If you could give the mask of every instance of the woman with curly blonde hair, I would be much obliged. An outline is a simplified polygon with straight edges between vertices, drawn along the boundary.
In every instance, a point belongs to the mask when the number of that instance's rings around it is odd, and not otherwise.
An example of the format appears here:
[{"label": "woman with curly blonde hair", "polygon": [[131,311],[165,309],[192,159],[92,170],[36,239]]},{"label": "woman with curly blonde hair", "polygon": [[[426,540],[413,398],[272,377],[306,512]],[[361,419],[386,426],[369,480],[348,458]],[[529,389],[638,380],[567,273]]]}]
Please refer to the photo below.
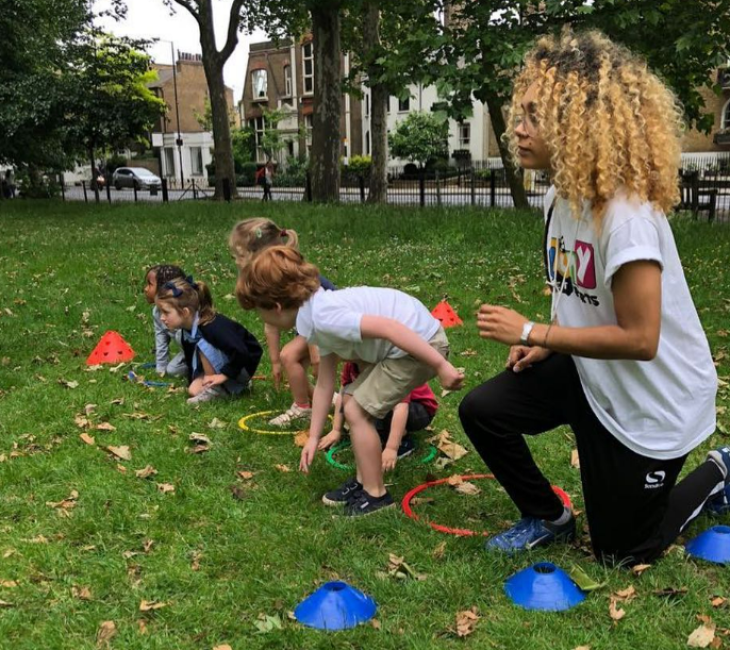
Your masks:
[{"label": "woman with curly blonde hair", "polygon": [[472,391],[460,405],[460,419],[475,447],[520,510],[522,520],[487,543],[489,548],[512,552],[574,537],[575,521],[534,462],[524,437],[569,424],[576,437],[587,519],[594,551],[600,559],[630,564],[655,560],[703,508],[718,514],[729,511],[730,448],[711,451],[705,461],[678,484],[677,478],[689,453],[714,432],[717,379],[709,348],[688,288],[666,214],[678,201],[681,110],[673,94],[640,58],[596,32],[577,34],[565,29],[560,37],[543,37],[530,52],[516,82],[507,137],[516,160],[525,169],[550,171],[553,183],[545,198],[546,220],[543,253],[552,302],[550,322],[538,324],[505,306],[482,305],[477,323],[481,336],[511,346],[505,371]]}]

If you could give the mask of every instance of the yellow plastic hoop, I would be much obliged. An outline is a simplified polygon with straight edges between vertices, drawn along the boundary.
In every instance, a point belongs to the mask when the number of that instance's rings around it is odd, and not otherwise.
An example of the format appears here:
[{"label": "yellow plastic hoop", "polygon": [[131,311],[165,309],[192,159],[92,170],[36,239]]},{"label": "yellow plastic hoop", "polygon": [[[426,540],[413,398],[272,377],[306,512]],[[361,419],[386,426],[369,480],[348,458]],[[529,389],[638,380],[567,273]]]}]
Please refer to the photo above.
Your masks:
[{"label": "yellow plastic hoop", "polygon": [[[294,431],[277,429],[278,430],[267,430],[257,429],[249,427],[248,422],[250,420],[257,417],[264,417],[276,413],[274,410],[268,410],[247,415],[243,417],[237,422],[240,429],[263,435],[288,435],[292,436],[298,434],[299,430]],[[328,419],[332,420],[332,415],[328,415]]]}]

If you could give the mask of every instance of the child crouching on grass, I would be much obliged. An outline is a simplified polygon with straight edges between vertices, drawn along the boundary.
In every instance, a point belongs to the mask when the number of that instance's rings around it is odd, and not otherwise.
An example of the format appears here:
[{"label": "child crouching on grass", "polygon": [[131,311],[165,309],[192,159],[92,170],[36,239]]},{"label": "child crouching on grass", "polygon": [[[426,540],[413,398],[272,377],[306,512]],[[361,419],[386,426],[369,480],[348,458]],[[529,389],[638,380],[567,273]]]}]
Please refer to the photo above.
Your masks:
[{"label": "child crouching on grass", "polygon": [[[433,392],[428,384],[425,383],[412,391],[383,418],[374,419],[373,423],[380,438],[382,450],[382,472],[392,471],[399,460],[411,454],[415,448],[412,433],[422,431],[430,425],[438,409],[438,403]],[[318,450],[327,449],[341,440],[344,426],[344,414],[342,406],[342,394],[345,388],[356,380],[360,373],[358,365],[353,362],[347,362],[343,367],[340,378],[343,391],[337,396],[335,413],[332,430],[318,442]],[[362,489],[361,478],[357,476],[347,482],[354,489]],[[330,501],[328,495],[324,495],[323,502],[327,505],[340,505],[336,502]]]},{"label": "child crouching on grass", "polygon": [[262,355],[262,347],[254,336],[240,324],[215,311],[209,289],[203,282],[188,277],[167,282],[158,289],[156,300],[162,322],[168,330],[182,330],[182,344],[189,373],[189,404],[196,404],[228,396],[237,396],[246,389],[255,373]]},{"label": "child crouching on grass", "polygon": [[281,329],[295,328],[309,343],[318,345],[320,350],[320,369],[314,393],[309,438],[301,454],[300,469],[307,473],[313,461],[334,394],[338,358],[356,361],[362,370],[357,379],[347,386],[343,395],[345,417],[349,425],[358,474],[361,478],[361,489],[328,492],[329,500],[344,504],[345,516],[363,516],[394,505],[393,499],[384,487],[381,446],[373,421],[384,417],[417,387],[437,375],[444,387],[453,390],[461,387],[464,377],[448,360],[448,341],[441,325],[417,299],[399,291],[385,288],[359,287],[327,292],[321,288],[318,269],[305,261],[298,251],[285,247],[272,247],[258,254],[244,273],[239,275],[237,297],[244,310],[257,309],[264,322]]}]

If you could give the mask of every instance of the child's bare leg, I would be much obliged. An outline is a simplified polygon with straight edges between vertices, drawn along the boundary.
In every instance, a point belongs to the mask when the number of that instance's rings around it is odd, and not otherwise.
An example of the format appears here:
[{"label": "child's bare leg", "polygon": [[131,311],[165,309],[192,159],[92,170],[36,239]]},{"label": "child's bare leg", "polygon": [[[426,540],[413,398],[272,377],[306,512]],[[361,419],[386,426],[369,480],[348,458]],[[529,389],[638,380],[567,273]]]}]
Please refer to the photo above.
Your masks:
[{"label": "child's bare leg", "polygon": [[369,414],[350,396],[346,396],[345,407],[345,417],[350,427],[350,434],[357,467],[357,479],[362,484],[365,491],[373,497],[383,496],[386,492],[383,481],[380,440]]},{"label": "child's bare leg", "polygon": [[311,405],[311,396],[313,389],[309,383],[306,369],[309,362],[309,352],[305,337],[297,336],[283,347],[281,351],[280,359],[288,378],[293,400],[298,406]]}]

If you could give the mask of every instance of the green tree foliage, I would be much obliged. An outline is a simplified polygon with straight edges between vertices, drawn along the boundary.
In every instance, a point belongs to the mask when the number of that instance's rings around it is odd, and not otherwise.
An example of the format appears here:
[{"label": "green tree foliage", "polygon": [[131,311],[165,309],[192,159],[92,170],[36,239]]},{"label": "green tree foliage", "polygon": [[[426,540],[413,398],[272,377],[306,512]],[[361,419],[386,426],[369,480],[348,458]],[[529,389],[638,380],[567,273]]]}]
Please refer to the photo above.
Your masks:
[{"label": "green tree foliage", "polygon": [[388,134],[388,139],[391,155],[397,158],[405,159],[423,166],[431,158],[447,155],[448,123],[445,115],[433,113],[419,112],[413,112],[398,124],[394,132]]}]

